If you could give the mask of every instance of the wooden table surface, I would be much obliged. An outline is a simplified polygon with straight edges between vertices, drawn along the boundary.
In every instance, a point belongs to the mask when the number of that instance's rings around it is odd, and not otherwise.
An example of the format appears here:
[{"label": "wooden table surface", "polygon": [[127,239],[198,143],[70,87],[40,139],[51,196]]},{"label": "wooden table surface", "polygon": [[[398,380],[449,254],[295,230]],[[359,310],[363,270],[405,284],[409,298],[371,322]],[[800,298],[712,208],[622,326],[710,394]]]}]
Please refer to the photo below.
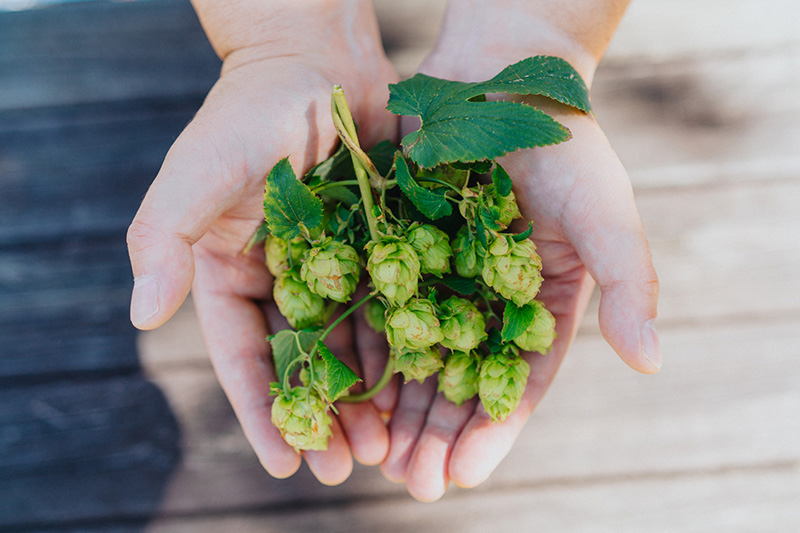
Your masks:
[{"label": "wooden table surface", "polygon": [[[126,318],[131,280],[123,234],[169,145],[201,103],[220,68],[187,2],[174,0],[121,3],[92,2],[0,14],[0,531],[230,532],[341,531],[481,532],[490,530],[581,532],[800,532],[800,5],[794,0],[674,2],[634,0],[597,74],[593,94],[594,109],[631,175],[662,285],[659,320],[665,368],[655,376],[636,375],[619,361],[598,333],[595,298],[558,378],[513,449],[489,481],[474,490],[451,489],[439,503],[419,504],[371,467],[357,467],[349,480],[337,488],[318,485],[305,467],[289,480],[270,479],[257,462],[211,370],[190,302],[162,329],[138,335]],[[435,38],[443,1],[377,1],[387,50],[403,75],[410,75]]]}]

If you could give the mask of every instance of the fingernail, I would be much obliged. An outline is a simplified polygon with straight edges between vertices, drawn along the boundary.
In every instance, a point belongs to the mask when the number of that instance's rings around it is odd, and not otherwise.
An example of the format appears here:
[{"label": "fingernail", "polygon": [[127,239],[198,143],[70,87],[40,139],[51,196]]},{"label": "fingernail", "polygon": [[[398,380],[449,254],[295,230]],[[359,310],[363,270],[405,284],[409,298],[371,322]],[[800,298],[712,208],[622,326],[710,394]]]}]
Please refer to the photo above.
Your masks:
[{"label": "fingernail", "polygon": [[651,319],[644,323],[642,330],[642,347],[644,357],[656,368],[660,370],[662,363],[659,338],[655,326],[655,319]]},{"label": "fingernail", "polygon": [[144,324],[159,311],[159,288],[157,280],[153,276],[144,275],[134,279],[134,286],[132,294],[130,316],[133,325],[138,327]]}]

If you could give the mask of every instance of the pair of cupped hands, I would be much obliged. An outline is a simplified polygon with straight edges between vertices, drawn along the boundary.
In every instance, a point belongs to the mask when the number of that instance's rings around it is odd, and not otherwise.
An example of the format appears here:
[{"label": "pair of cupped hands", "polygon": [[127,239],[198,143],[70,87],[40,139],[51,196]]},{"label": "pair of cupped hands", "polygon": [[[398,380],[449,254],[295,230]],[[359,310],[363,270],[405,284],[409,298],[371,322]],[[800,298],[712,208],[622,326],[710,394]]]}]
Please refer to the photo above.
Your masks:
[{"label": "pair of cupped hands", "polygon": [[[305,29],[304,33],[226,49],[208,35],[224,60],[221,75],[195,117],[171,148],[130,227],[128,241],[135,282],[131,307],[132,322],[141,329],[154,329],[170,319],[192,289],[199,321],[215,372],[258,458],[269,474],[282,479],[295,473],[303,458],[319,481],[333,486],[349,478],[355,460],[368,465],[378,465],[389,480],[406,483],[411,496],[426,502],[441,498],[450,483],[471,488],[485,481],[510,450],[524,424],[550,385],[579,325],[596,281],[602,291],[599,320],[603,335],[628,366],[645,373],[657,372],[662,361],[654,325],[658,285],[628,177],[594,117],[556,104],[535,102],[571,130],[574,138],[560,145],[518,152],[501,160],[514,180],[514,191],[524,218],[534,220],[533,238],[543,262],[544,285],[539,296],[556,318],[558,337],[550,354],[526,353],[532,371],[520,407],[502,423],[493,423],[475,399],[458,407],[436,394],[436,380],[402,383],[398,377],[369,403],[339,405],[327,451],[294,452],[270,421],[269,383],[276,380],[266,336],[288,327],[272,301],[272,280],[260,251],[241,254],[246,242],[263,220],[264,177],[278,160],[288,155],[298,175],[329,155],[339,140],[330,117],[330,94],[335,83],[343,86],[365,148],[383,139],[399,140],[404,125],[385,109],[389,85],[399,78],[384,53],[375,22]],[[419,71],[442,78],[476,82],[491,78],[509,63],[550,50],[521,50],[513,46],[485,47],[466,39],[449,45],[442,38]],[[334,353],[362,376],[366,388],[378,381],[389,353],[384,338],[370,329],[358,314],[343,323],[325,341]],[[582,73],[589,83],[594,65],[588,60]]]}]

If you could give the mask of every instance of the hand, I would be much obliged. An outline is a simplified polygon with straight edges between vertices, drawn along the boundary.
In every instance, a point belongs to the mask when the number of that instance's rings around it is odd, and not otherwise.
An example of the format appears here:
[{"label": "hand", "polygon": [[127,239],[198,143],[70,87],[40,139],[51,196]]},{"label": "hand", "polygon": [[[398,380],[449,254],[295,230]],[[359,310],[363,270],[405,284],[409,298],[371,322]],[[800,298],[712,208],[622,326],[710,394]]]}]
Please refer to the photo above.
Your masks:
[{"label": "hand", "polygon": [[[500,424],[492,422],[476,399],[458,408],[436,392],[435,379],[403,385],[390,425],[390,452],[381,469],[389,479],[406,482],[409,491],[417,500],[432,501],[443,495],[450,481],[461,487],[473,487],[486,480],[510,449],[530,414],[544,395],[572,341],[596,280],[601,289],[600,324],[603,335],[623,360],[634,369],[647,374],[659,371],[661,360],[658,339],[653,325],[659,287],[626,172],[594,118],[543,98],[530,101],[570,129],[574,138],[560,145],[518,152],[502,159],[502,164],[515,181],[514,189],[523,217],[534,221],[533,239],[542,258],[544,283],[539,297],[556,318],[558,337],[550,354],[526,353],[531,371],[524,397],[516,412]],[[475,51],[464,40],[451,48],[441,43],[420,69],[423,73],[443,78],[477,82],[490,78],[507,65],[533,53],[489,46],[475,38],[482,45]],[[591,59],[579,58],[573,65],[593,64]],[[592,69],[583,76],[591,81]],[[497,50],[494,56],[484,50]]]},{"label": "hand", "polygon": [[[298,175],[329,154],[338,140],[330,116],[330,93],[335,83],[344,86],[364,145],[395,136],[397,122],[385,110],[389,84],[397,77],[383,53],[370,3],[348,1],[347,6],[319,7],[300,5],[271,16],[263,10],[276,9],[266,3],[246,14],[272,33],[263,36],[243,17],[232,29],[227,25],[237,9],[217,11],[213,2],[197,10],[213,44],[224,61],[221,77],[192,121],[170,149],[129,230],[128,241],[135,282],[131,311],[132,322],[141,329],[157,328],[173,314],[192,288],[199,319],[214,368],[253,448],[268,472],[278,478],[290,476],[299,466],[302,458],[285,443],[270,420],[269,382],[276,381],[265,336],[288,327],[271,302],[272,282],[261,253],[240,254],[248,239],[263,219],[262,203],[265,177],[276,161],[288,155]],[[362,463],[378,464],[388,451],[388,433],[376,407],[369,403],[341,406],[328,451],[303,453],[313,473],[325,484],[341,483],[351,473],[353,456]],[[387,354],[370,344],[374,337],[358,334],[361,364],[368,385],[379,377]],[[360,367],[351,342],[353,325],[348,322],[327,338],[328,345],[353,368]]]}]

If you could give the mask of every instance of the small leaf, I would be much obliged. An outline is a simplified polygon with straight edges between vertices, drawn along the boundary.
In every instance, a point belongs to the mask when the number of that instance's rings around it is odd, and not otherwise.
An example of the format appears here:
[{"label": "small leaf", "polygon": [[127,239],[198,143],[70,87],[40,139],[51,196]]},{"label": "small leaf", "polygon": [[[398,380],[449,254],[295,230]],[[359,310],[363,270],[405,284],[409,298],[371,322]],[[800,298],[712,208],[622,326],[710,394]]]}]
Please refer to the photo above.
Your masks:
[{"label": "small leaf", "polygon": [[533,229],[532,221],[529,221],[528,228],[524,231],[511,237],[516,242],[520,242],[530,237],[532,233]]},{"label": "small leaf", "polygon": [[475,279],[464,278],[456,275],[448,275],[437,281],[450,289],[463,295],[470,295],[474,294],[477,288]]},{"label": "small leaf", "polygon": [[277,163],[270,172],[266,180],[265,193],[263,202],[265,218],[271,233],[282,239],[289,240],[301,234],[301,226],[312,230],[319,225],[322,219],[323,210],[321,200],[315,196],[305,184],[297,180],[288,158],[284,158]]},{"label": "small leaf", "polygon": [[339,397],[345,391],[350,387],[361,380],[349,367],[336,358],[322,341],[317,341],[317,349],[326,365],[328,394],[332,401]]},{"label": "small leaf", "polygon": [[339,143],[337,150],[328,158],[310,169],[306,175],[306,183],[329,181],[341,176],[353,175],[352,164],[352,160],[349,152],[343,143]]},{"label": "small leaf", "polygon": [[318,195],[342,202],[348,206],[355,204],[359,201],[359,197],[346,186],[342,185],[338,185],[336,186],[328,186],[318,192]]},{"label": "small leaf", "polygon": [[387,109],[398,115],[420,116],[421,122],[420,129],[405,136],[401,142],[409,157],[421,167],[430,168],[442,163],[457,161],[466,162],[496,158],[519,149],[555,144],[569,139],[571,135],[567,129],[539,109],[519,102],[503,101],[484,101],[480,96],[490,93],[501,93],[525,95],[542,95],[586,112],[590,110],[587,87],[577,72],[563,59],[546,56],[528,58],[506,68],[492,79],[481,83],[468,83],[444,80],[420,74],[390,87],[390,96]]},{"label": "small leaf", "polygon": [[503,346],[503,341],[501,336],[501,332],[495,327],[491,326],[487,331],[488,335],[486,342],[486,344],[489,349],[490,353],[497,353],[501,351]]},{"label": "small leaf", "polygon": [[241,255],[247,254],[255,245],[265,241],[270,234],[269,227],[266,222],[261,222],[261,224],[257,229],[251,236],[244,248]]},{"label": "small leaf", "polygon": [[492,180],[495,186],[495,190],[499,196],[504,197],[508,196],[512,191],[512,181],[509,175],[501,165],[497,164],[492,172]]},{"label": "small leaf", "polygon": [[486,229],[482,221],[482,216],[475,217],[476,232],[479,243],[483,246],[484,249],[488,249],[488,242],[486,234]]},{"label": "small leaf", "polygon": [[272,348],[272,354],[275,366],[276,375],[282,384],[287,375],[291,374],[299,360],[301,352],[298,346],[298,341],[304,352],[308,354],[320,335],[322,331],[316,331],[312,332],[307,330],[295,331],[287,328],[268,338]]},{"label": "small leaf", "polygon": [[378,171],[381,175],[386,176],[392,168],[393,160],[397,147],[394,143],[388,140],[385,140],[380,142],[367,152],[368,157],[370,158]]},{"label": "small leaf", "polygon": [[485,206],[481,206],[479,210],[479,217],[484,227],[491,231],[499,231],[505,227],[499,223],[497,209],[495,206],[489,207]]},{"label": "small leaf", "polygon": [[519,307],[510,301],[506,303],[503,315],[503,319],[502,340],[507,342],[512,340],[523,334],[530,326],[535,317],[535,308],[529,304]]},{"label": "small leaf", "polygon": [[432,220],[434,220],[450,215],[452,211],[452,207],[446,198],[443,193],[438,192],[440,189],[429,190],[419,185],[413,178],[404,157],[397,151],[395,158],[395,172],[398,185],[402,191],[420,211],[424,215]]}]

